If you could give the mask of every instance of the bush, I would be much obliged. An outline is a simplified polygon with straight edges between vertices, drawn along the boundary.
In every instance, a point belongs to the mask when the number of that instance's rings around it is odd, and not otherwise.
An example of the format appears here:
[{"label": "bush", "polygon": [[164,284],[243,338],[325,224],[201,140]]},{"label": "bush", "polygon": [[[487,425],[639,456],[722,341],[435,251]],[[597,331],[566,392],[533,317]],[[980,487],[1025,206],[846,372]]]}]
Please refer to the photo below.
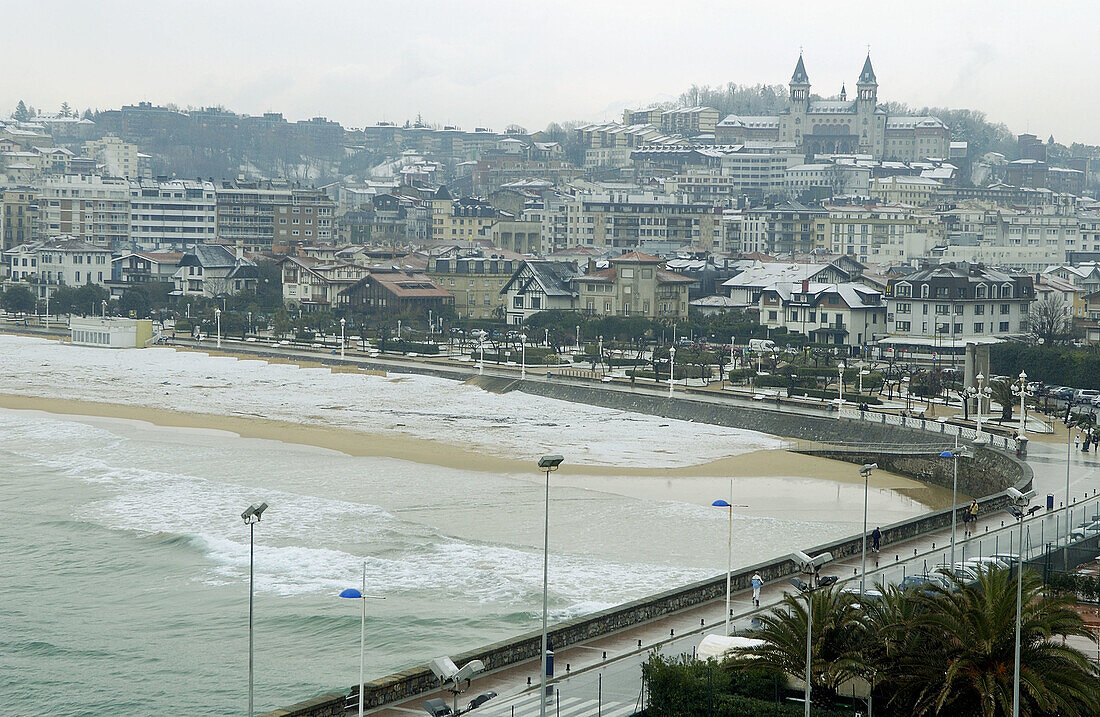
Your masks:
[{"label": "bush", "polygon": [[[836,399],[838,396],[836,389],[821,389],[811,388],[793,387],[788,389],[788,397],[797,398],[804,397],[811,398]],[[845,392],[845,401],[850,402],[863,403],[869,405],[881,405],[882,401],[878,398],[873,396],[866,396],[858,397],[856,393],[849,394]]]},{"label": "bush", "polygon": [[749,368],[742,369],[736,369],[729,371],[728,377],[731,383],[734,382],[743,382],[756,375],[755,369]]},{"label": "bush", "polygon": [[[400,341],[387,341],[384,346],[384,350],[388,352],[405,354],[410,353],[415,353],[429,355],[435,355],[439,353],[439,344],[434,344],[408,341],[404,340]],[[486,354],[486,360],[488,360],[488,354]]]},{"label": "bush", "polygon": [[190,333],[193,331],[194,325],[190,320],[182,319],[175,322],[175,331],[178,333]]}]

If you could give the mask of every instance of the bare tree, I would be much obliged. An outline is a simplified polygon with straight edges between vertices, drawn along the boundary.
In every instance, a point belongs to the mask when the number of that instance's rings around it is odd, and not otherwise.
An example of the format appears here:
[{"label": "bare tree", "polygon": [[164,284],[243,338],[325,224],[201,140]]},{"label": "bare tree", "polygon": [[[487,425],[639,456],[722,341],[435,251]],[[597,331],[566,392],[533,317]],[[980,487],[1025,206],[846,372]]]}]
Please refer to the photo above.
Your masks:
[{"label": "bare tree", "polygon": [[1050,345],[1067,342],[1072,336],[1072,318],[1062,297],[1052,293],[1046,297],[1033,303],[1029,312],[1029,333],[1036,342]]}]

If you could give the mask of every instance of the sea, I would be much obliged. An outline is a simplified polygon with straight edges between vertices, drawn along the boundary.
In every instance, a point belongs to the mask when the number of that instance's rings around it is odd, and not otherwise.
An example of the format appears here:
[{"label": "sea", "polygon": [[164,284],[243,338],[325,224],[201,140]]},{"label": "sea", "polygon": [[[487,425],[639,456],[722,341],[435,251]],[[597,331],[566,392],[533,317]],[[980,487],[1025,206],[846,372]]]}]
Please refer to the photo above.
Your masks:
[{"label": "sea", "polygon": [[[247,706],[248,618],[250,534],[239,513],[261,499],[271,505],[254,529],[255,694],[258,713],[349,685],[358,680],[360,605],[336,596],[366,578],[367,604],[366,669],[368,679],[535,629],[541,617],[543,478],[536,470],[499,473],[342,452],[199,427],[160,426],[146,421],[23,410],[0,410],[0,489],[6,513],[0,524],[0,655],[0,714],[143,715],[166,712],[200,715],[240,714]],[[0,393],[128,404],[202,413],[250,415],[470,446],[495,456],[529,458],[553,447],[595,465],[677,467],[781,445],[770,436],[581,406],[518,394],[495,395],[455,382],[419,377],[379,377],[157,349],[125,351],[75,347],[41,339],[0,336]],[[703,497],[726,497],[730,481],[714,476],[663,478],[620,476],[573,480],[551,488],[550,618],[577,616],[725,571],[727,515]],[[735,563],[742,565],[859,531],[863,485],[791,475],[737,479],[755,507],[735,512]],[[872,507],[885,523],[922,512],[926,505],[908,492],[873,490]]]}]

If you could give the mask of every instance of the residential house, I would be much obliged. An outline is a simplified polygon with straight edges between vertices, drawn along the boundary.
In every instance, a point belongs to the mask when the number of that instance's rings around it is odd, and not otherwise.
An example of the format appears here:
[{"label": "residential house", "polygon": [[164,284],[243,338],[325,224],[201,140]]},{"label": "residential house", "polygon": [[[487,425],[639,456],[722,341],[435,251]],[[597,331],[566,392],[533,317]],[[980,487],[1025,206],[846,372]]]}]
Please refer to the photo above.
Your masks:
[{"label": "residential house", "polygon": [[180,258],[179,267],[173,276],[174,288],[172,296],[196,296],[215,297],[255,291],[258,279],[258,273],[254,262],[244,257],[239,247],[236,252],[222,244],[198,244]]},{"label": "residential house", "polygon": [[371,273],[366,267],[358,264],[336,260],[334,256],[319,258],[288,256],[278,262],[281,271],[284,303],[291,308],[299,308],[306,310],[331,307],[336,303],[340,293]]},{"label": "residential house", "polygon": [[887,307],[882,293],[863,284],[853,282],[821,283],[804,281],[778,283],[762,290],[759,302],[760,324],[771,329],[781,328],[807,336],[813,343],[843,345],[857,350],[886,333]]},{"label": "residential house", "polygon": [[533,315],[541,311],[552,310],[575,310],[577,293],[571,280],[580,274],[575,263],[545,260],[528,260],[523,262],[501,290],[505,298],[506,321],[510,325],[522,325]]},{"label": "residential house", "polygon": [[441,288],[426,275],[391,269],[376,269],[339,293],[340,305],[370,314],[427,316],[430,310],[438,315],[441,310],[454,305],[455,297],[449,292]]},{"label": "residential house", "polygon": [[641,317],[651,319],[682,319],[688,316],[688,288],[694,280],[664,269],[662,259],[636,251],[611,258],[607,269],[590,272],[573,278],[572,284],[577,294],[577,308],[590,314],[602,316]]}]

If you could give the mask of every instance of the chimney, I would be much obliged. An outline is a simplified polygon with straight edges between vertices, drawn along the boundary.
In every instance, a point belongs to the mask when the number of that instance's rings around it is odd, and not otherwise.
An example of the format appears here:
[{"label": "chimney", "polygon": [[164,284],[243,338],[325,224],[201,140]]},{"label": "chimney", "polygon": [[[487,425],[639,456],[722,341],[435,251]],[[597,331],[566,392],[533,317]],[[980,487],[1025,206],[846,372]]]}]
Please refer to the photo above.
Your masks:
[{"label": "chimney", "polygon": [[802,287],[801,292],[808,295],[809,289],[809,279],[802,279]]}]

